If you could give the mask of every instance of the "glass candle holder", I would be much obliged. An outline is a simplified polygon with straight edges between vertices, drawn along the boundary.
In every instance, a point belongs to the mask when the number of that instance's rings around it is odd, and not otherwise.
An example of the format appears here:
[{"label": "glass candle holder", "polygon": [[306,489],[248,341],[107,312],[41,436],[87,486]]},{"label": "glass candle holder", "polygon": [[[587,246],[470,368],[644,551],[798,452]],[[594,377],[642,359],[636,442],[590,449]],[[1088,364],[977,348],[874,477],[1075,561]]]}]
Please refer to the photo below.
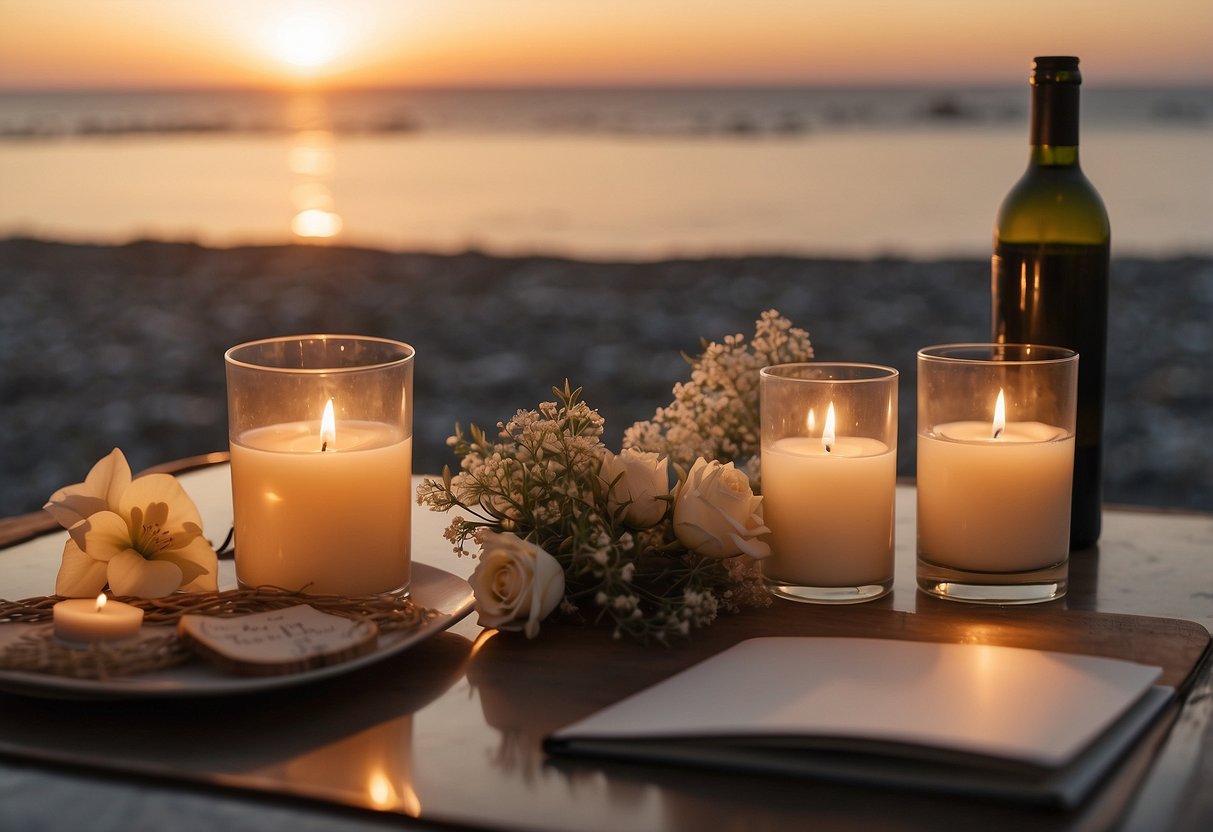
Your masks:
[{"label": "glass candle holder", "polygon": [[237,576],[242,586],[268,585],[306,593],[351,596],[407,591],[410,579],[413,348],[405,343],[376,338],[338,335],[309,335],[268,339],[235,346],[225,353]]},{"label": "glass candle holder", "polygon": [[889,367],[844,363],[800,363],[765,367],[760,374],[761,422],[761,489],[771,555],[761,562],[767,590],[776,596],[802,602],[843,604],[867,601],[887,595],[893,584],[898,371]]},{"label": "glass candle holder", "polygon": [[1019,604],[1054,600],[1067,592],[1070,509],[1073,466],[1078,357],[1072,350],[1048,346],[980,343],[933,346],[918,352],[917,541],[917,581],[921,590],[939,597],[972,602]]}]

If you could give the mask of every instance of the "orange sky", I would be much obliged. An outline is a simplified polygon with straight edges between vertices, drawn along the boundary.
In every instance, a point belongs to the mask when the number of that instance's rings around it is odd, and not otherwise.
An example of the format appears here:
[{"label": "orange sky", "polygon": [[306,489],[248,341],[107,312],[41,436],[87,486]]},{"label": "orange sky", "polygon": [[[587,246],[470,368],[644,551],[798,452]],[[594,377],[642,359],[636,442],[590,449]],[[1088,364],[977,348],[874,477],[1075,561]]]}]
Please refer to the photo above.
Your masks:
[{"label": "orange sky", "polygon": [[723,2],[716,0],[545,0],[0,0],[0,88],[136,88],[312,85],[327,86],[436,86],[626,84],[740,84],[1019,83],[1033,54],[1080,54],[1088,81],[1123,83],[1213,82],[1213,2],[1209,0],[770,0]]}]

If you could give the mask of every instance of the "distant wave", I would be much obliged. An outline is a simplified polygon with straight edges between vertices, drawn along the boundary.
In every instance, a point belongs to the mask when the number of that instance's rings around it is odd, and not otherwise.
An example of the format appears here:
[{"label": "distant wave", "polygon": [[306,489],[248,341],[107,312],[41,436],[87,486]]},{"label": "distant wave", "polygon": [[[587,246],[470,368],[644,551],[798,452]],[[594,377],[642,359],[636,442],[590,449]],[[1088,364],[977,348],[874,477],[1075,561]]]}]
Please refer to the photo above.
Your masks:
[{"label": "distant wave", "polygon": [[[403,134],[436,131],[547,134],[752,138],[798,136],[821,130],[880,130],[918,127],[1023,124],[1027,117],[1027,90],[1012,88],[963,90],[778,88],[774,89],[677,89],[349,91],[322,95],[219,91],[107,93],[0,93],[0,140],[18,141],[151,135],[282,134],[314,129],[341,135]],[[1084,125],[1105,123],[1203,127],[1213,124],[1213,89],[1093,90],[1084,91]]]},{"label": "distant wave", "polygon": [[[14,124],[0,124],[0,140],[33,140],[75,137],[87,138],[144,135],[258,134],[288,134],[297,132],[281,122],[247,123],[235,120],[216,119],[208,120],[185,117],[153,118],[145,120],[124,118],[102,119],[90,117],[68,122],[60,120],[51,121],[35,118]],[[415,132],[420,129],[419,125],[400,120],[354,125],[337,125],[328,129],[337,134],[383,134]]]}]

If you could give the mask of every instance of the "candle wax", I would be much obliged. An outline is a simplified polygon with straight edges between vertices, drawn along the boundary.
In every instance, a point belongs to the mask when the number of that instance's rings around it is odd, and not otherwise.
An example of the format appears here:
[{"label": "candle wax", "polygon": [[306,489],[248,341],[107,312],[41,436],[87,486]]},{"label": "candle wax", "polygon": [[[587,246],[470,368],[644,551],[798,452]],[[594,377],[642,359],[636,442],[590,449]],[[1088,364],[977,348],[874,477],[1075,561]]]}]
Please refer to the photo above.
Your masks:
[{"label": "candle wax", "polygon": [[920,557],[935,564],[973,571],[998,573],[1027,571],[1047,567],[1063,561],[1068,553],[1070,506],[1074,441],[1063,429],[1038,422],[1010,422],[996,440],[989,421],[944,423],[918,439],[918,550]]},{"label": "candle wax", "polygon": [[74,642],[98,642],[129,638],[138,634],[144,617],[144,610],[109,598],[99,611],[96,598],[82,599],[70,599],[56,603],[53,608],[54,634],[61,639]]},{"label": "candle wax", "polygon": [[271,585],[312,594],[360,595],[381,593],[404,587],[409,583],[411,522],[411,438],[401,438],[398,430],[388,425],[350,420],[337,423],[336,438],[321,452],[319,422],[286,423],[245,432],[230,445],[235,524],[236,565],[239,582],[249,586]]},{"label": "candle wax", "polygon": [[794,585],[821,587],[860,586],[889,580],[893,573],[896,454],[880,440],[858,437],[837,437],[827,454],[820,437],[785,437],[763,447],[761,461],[764,522],[772,530],[768,538],[773,553],[762,561],[764,577]]}]

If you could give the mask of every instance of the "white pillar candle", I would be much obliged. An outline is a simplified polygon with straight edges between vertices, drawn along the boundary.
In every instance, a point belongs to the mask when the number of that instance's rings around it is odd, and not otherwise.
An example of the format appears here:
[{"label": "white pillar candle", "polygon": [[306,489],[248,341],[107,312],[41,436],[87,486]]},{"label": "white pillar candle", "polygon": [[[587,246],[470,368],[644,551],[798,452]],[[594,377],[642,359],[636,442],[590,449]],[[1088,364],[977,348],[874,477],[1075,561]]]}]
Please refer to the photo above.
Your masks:
[{"label": "white pillar candle", "polygon": [[1037,422],[1010,422],[995,437],[991,422],[965,421],[941,424],[918,439],[918,550],[921,557],[934,563],[977,572],[1020,572],[1047,567],[1065,559],[1068,549],[1074,438],[1062,428]]},{"label": "white pillar candle", "polygon": [[763,573],[768,579],[806,586],[827,587],[857,586],[885,581],[893,574],[896,460],[894,451],[876,438],[837,437],[827,451],[821,437],[784,437],[763,448],[761,462],[764,522],[772,530],[768,538],[773,553],[763,561]]},{"label": "white pillar candle", "polygon": [[56,603],[53,608],[53,622],[55,636],[66,641],[85,643],[118,640],[133,637],[139,633],[144,616],[144,610],[125,603],[111,600],[102,594],[96,598],[67,600]]},{"label": "white pillar candle", "polygon": [[294,422],[253,429],[236,437],[231,444],[234,511],[238,530],[235,542],[238,579],[247,586],[269,585],[316,594],[359,595],[386,592],[407,585],[410,577],[411,493],[411,438],[401,438],[399,429],[388,425],[350,420],[339,423],[334,431],[324,431],[317,422]]}]

